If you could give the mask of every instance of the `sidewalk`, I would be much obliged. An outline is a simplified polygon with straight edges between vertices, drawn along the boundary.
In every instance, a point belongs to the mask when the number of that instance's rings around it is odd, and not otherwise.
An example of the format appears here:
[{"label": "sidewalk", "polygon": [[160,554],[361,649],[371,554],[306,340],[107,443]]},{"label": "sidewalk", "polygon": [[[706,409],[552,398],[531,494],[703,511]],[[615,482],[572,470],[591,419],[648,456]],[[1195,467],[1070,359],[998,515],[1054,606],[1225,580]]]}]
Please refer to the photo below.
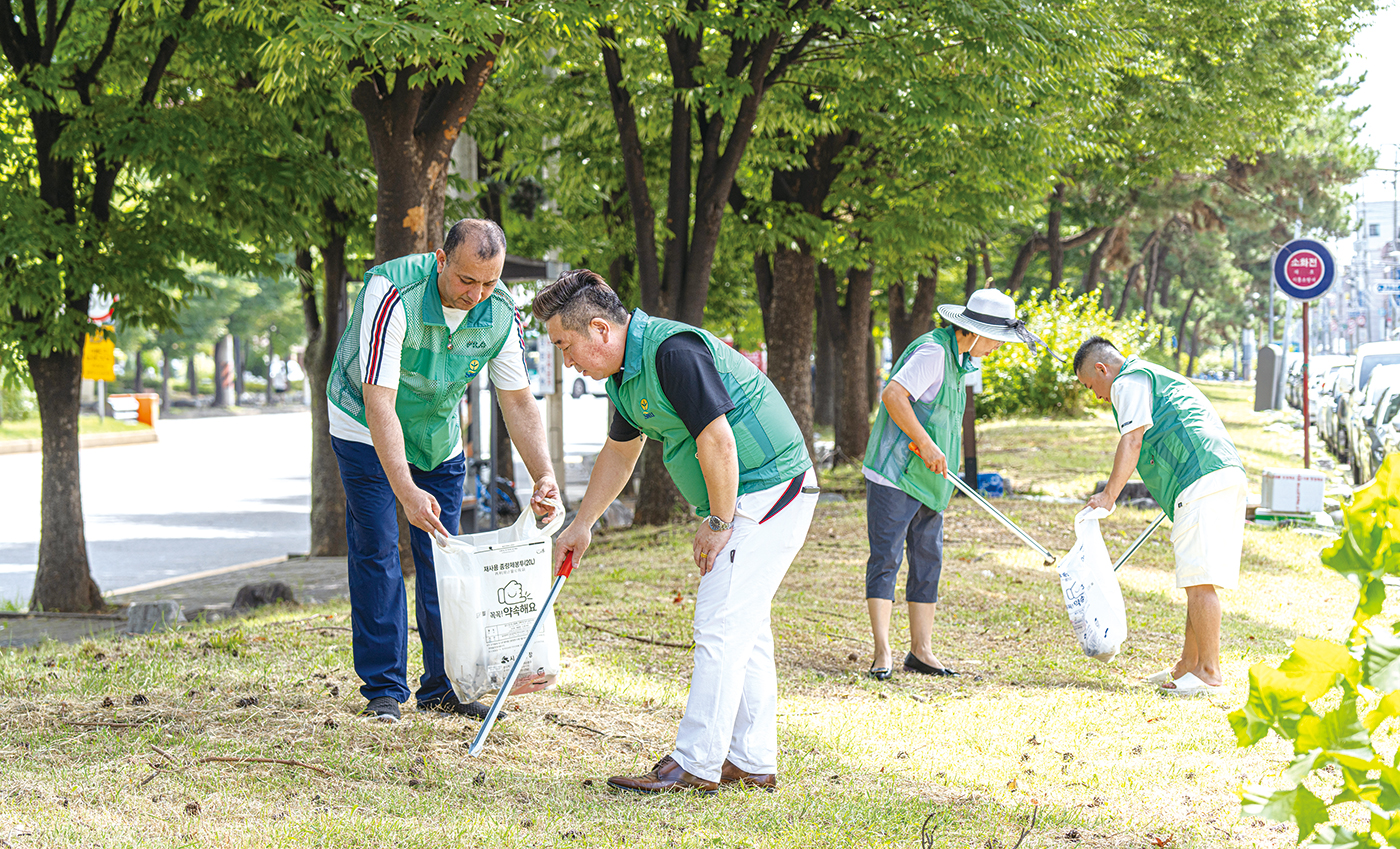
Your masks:
[{"label": "sidewalk", "polygon": [[[348,596],[346,558],[283,557],[202,572],[133,587],[121,588],[106,594],[110,603],[123,607],[133,602],[172,600],[179,601],[184,617],[192,620],[202,615],[210,620],[231,616],[232,601],[241,585],[266,581],[281,581],[291,587],[298,601],[303,604],[314,604]],[[18,648],[36,645],[46,639],[70,642],[92,637],[110,636],[126,627],[125,613],[104,615],[0,613],[0,647]]]}]

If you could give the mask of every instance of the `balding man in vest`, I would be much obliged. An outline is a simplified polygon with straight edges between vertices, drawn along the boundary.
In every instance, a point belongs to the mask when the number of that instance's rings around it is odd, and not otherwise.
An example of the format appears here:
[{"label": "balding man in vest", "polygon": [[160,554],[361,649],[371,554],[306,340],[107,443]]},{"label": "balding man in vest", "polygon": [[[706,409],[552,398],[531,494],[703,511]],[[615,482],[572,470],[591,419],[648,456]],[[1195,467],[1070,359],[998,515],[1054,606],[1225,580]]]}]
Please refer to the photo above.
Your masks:
[{"label": "balding man in vest", "polygon": [[485,705],[459,702],[446,675],[431,534],[456,535],[467,473],[457,408],[472,380],[487,368],[511,436],[535,484],[530,506],[539,515],[549,514],[558,495],[541,417],[531,393],[522,350],[522,325],[510,292],[500,281],[506,254],[504,232],[490,220],[462,219],[451,227],[440,250],[393,259],[369,270],[337,352],[328,384],[330,431],[347,499],[348,564],[355,668],[368,703],[360,715],[387,723],[400,719],[400,703],[408,700],[406,591],[398,552],[397,498],[409,522],[415,569],[416,620],[423,650],[424,671],[415,695],[417,709],[484,717]]},{"label": "balding man in vest", "polygon": [[800,429],[772,382],[740,353],[702,329],[635,311],[628,313],[611,288],[594,271],[578,270],[566,273],[537,296],[533,308],[569,366],[605,383],[616,411],[606,443],[598,455],[576,519],[557,537],[556,566],[570,553],[576,565],[591,544],[590,527],[627,484],[642,448],[642,435],[661,441],[664,463],[681,494],[704,518],[695,536],[692,553],[701,577],[695,600],[694,667],[686,710],[672,752],[642,776],[610,778],[612,788],[641,793],[687,792],[712,793],[723,783],[773,790],[777,786],[776,675],[770,619],[772,598],[805,537],[818,499],[816,481]]},{"label": "balding man in vest", "polygon": [[1080,346],[1072,363],[1076,377],[1102,401],[1111,402],[1120,437],[1106,489],[1090,498],[1088,507],[1111,510],[1134,470],[1171,521],[1176,587],[1186,591],[1187,613],[1182,654],[1176,665],[1147,678],[1168,694],[1186,696],[1216,693],[1223,683],[1219,652],[1221,609],[1216,587],[1232,589],[1238,585],[1248,482],[1239,456],[1217,413],[1197,387],[1177,373],[1135,357],[1125,358],[1110,341],[1095,335]]}]

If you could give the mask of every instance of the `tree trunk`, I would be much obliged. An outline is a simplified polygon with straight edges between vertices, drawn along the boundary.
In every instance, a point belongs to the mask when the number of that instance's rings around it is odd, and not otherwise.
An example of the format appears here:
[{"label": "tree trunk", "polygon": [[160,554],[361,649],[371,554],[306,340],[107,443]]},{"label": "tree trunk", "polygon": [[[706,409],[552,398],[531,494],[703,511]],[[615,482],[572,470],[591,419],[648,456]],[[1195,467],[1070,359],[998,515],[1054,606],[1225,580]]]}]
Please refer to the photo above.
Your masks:
[{"label": "tree trunk", "polygon": [[1138,262],[1131,266],[1126,277],[1119,301],[1113,317],[1115,321],[1121,320],[1125,312],[1130,293],[1134,290],[1141,271],[1142,263]]},{"label": "tree trunk", "polygon": [[44,357],[30,355],[27,360],[34,387],[42,428],[41,524],[38,563],[30,609],[36,611],[61,612],[90,612],[103,610],[106,606],[99,588],[90,575],[86,546],[80,484],[78,419],[82,356],[80,351],[73,353],[55,351]]},{"label": "tree trunk", "polygon": [[162,410],[168,411],[170,407],[170,384],[172,376],[172,354],[168,346],[161,349],[162,356],[161,383],[160,393]]},{"label": "tree trunk", "polygon": [[977,252],[970,248],[968,252],[966,271],[964,286],[964,303],[969,298],[978,287],[978,259]]},{"label": "tree trunk", "polygon": [[1050,280],[1049,286],[1051,291],[1057,291],[1063,282],[1064,260],[1064,245],[1061,239],[1061,229],[1065,192],[1064,183],[1057,183],[1051,196],[1047,224],[1047,247],[1049,252]]},{"label": "tree trunk", "polygon": [[232,401],[235,406],[239,405],[245,389],[244,380],[245,349],[244,342],[241,337],[233,334],[232,339],[233,396]]},{"label": "tree trunk", "polygon": [[[379,262],[440,247],[443,236],[446,180],[455,142],[494,66],[495,50],[484,51],[458,80],[445,80],[438,85],[411,86],[408,81],[418,68],[403,68],[392,83],[376,73],[359,83],[351,94],[351,102],[364,120],[376,170],[375,261]],[[503,36],[495,37],[498,47]]]},{"label": "tree trunk", "polygon": [[1184,348],[1184,338],[1185,327],[1192,309],[1199,290],[1193,288],[1182,312],[1176,330],[1176,344],[1175,349],[1178,362]]},{"label": "tree trunk", "polygon": [[132,359],[134,366],[134,371],[132,385],[132,391],[135,393],[143,393],[145,389],[144,384],[144,375],[143,350],[139,345],[135,350]]},{"label": "tree trunk", "polygon": [[1160,243],[1154,243],[1152,247],[1150,271],[1145,279],[1143,301],[1143,307],[1145,318],[1150,320],[1152,316],[1153,298],[1153,293],[1157,282],[1160,269]]},{"label": "tree trunk", "polygon": [[229,407],[230,390],[232,374],[231,369],[232,352],[231,337],[224,334],[214,345],[214,394],[212,403],[214,407]]},{"label": "tree trunk", "polygon": [[918,275],[913,307],[905,309],[905,285],[902,280],[891,284],[888,295],[889,305],[890,333],[892,356],[896,361],[912,341],[932,329],[934,308],[937,297],[937,286],[939,263],[938,258],[935,254],[930,258],[932,266],[931,273]]},{"label": "tree trunk", "polygon": [[840,384],[835,436],[836,456],[841,462],[858,462],[863,456],[869,436],[870,399],[868,394],[867,355],[870,334],[871,294],[873,279],[873,266],[849,269],[847,276],[847,290],[845,302],[840,308],[840,369],[838,375]]},{"label": "tree trunk", "polygon": [[[274,386],[273,382],[275,353],[272,341],[272,336],[269,331],[268,342],[265,358],[265,382],[264,405],[268,408],[272,408],[274,401]],[[297,259],[300,260],[302,251],[298,251]],[[310,373],[307,372],[306,380],[310,380]],[[303,273],[310,273],[308,268]],[[308,356],[308,364],[312,358]]]},{"label": "tree trunk", "polygon": [[1189,358],[1185,374],[1187,378],[1192,378],[1198,354],[1200,327],[1201,323],[1205,316],[1203,314],[1198,316],[1193,325]]},{"label": "tree trunk", "polygon": [[196,351],[193,345],[187,345],[187,361],[186,374],[188,386],[188,392],[194,400],[198,398],[199,388],[197,369],[195,360],[196,356]]},{"label": "tree trunk", "polygon": [[1086,295],[1098,289],[1103,259],[1111,243],[1116,235],[1116,228],[1109,228],[1105,232],[1098,245],[1092,253],[1090,257],[1082,279],[1082,290]]},{"label": "tree trunk", "polygon": [[348,552],[345,519],[345,495],[329,432],[329,404],[326,390],[335,352],[348,321],[348,301],[346,296],[345,227],[348,216],[340,211],[332,199],[322,203],[322,214],[331,235],[320,249],[323,267],[322,309],[318,311],[315,285],[312,276],[312,257],[309,249],[298,250],[296,260],[300,273],[300,287],[307,340],[305,363],[306,379],[310,384],[312,422],[310,552],[314,556],[343,556]]},{"label": "tree trunk", "polygon": [[838,391],[837,381],[838,357],[833,325],[836,320],[834,312],[835,296],[833,292],[829,305],[825,297],[826,275],[829,271],[826,266],[818,266],[818,277],[822,287],[822,296],[817,299],[816,350],[813,372],[813,418],[816,425],[828,427],[834,426]]},{"label": "tree trunk", "polygon": [[812,321],[815,310],[815,262],[805,242],[799,242],[797,251],[784,245],[774,256],[772,274],[770,306],[765,315],[765,336],[768,341],[768,375],[786,402],[801,430],[810,454],[813,450],[813,405],[810,357],[812,349]]},{"label": "tree trunk", "polygon": [[987,242],[983,239],[980,243],[980,250],[983,273],[982,287],[989,288],[993,286],[993,275],[991,262]]},{"label": "tree trunk", "polygon": [[1009,294],[1016,296],[1031,262],[1034,258],[1036,252],[1043,249],[1044,239],[1036,233],[1030,239],[1023,243],[1014,262],[1007,284]]}]

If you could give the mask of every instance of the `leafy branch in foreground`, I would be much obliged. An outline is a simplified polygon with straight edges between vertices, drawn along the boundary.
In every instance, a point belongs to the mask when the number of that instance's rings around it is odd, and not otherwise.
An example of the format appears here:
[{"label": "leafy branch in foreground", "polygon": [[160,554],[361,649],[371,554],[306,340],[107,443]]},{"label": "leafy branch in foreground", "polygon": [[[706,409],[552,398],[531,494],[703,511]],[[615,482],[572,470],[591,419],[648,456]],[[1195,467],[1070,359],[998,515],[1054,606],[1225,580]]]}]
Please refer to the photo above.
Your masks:
[{"label": "leafy branch in foreground", "polygon": [[[1345,507],[1341,539],[1320,554],[1323,563],[1359,586],[1359,596],[1352,629],[1345,643],[1299,638],[1289,655],[1277,668],[1262,662],[1250,668],[1248,702],[1228,717],[1242,747],[1259,742],[1271,731],[1294,743],[1294,756],[1278,789],[1252,785],[1243,791],[1243,813],[1297,825],[1299,843],[1313,834],[1310,845],[1367,849],[1400,846],[1400,756],[1385,757],[1376,750],[1380,726],[1400,715],[1400,631],[1395,623],[1370,624],[1381,612],[1386,598],[1385,578],[1400,576],[1400,467],[1393,456],[1386,459],[1374,482],[1356,491],[1351,504]],[[1335,824],[1339,812],[1353,826],[1370,819],[1364,830]],[[1352,810],[1333,811],[1346,804]]]}]

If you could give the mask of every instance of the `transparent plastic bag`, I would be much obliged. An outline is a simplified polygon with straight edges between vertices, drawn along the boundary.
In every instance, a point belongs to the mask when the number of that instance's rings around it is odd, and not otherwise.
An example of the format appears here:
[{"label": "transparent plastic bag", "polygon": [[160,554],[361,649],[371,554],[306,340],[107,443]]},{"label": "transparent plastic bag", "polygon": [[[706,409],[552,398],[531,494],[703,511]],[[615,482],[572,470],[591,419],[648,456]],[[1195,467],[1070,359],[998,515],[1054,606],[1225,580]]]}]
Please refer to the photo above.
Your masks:
[{"label": "transparent plastic bag", "polygon": [[[526,509],[513,525],[498,530],[434,540],[434,561],[437,580],[446,672],[460,701],[467,702],[499,690],[550,589],[552,577],[552,536],[563,524],[562,508],[544,528],[537,527],[534,514]],[[552,609],[543,621],[510,692],[515,695],[547,689],[556,683],[561,669],[559,642]]]},{"label": "transparent plastic bag", "polygon": [[1063,593],[1071,625],[1085,655],[1108,663],[1116,657],[1127,635],[1126,614],[1123,600],[1110,557],[1099,528],[1099,520],[1111,512],[1100,508],[1086,508],[1075,517],[1076,544],[1057,565]]}]

